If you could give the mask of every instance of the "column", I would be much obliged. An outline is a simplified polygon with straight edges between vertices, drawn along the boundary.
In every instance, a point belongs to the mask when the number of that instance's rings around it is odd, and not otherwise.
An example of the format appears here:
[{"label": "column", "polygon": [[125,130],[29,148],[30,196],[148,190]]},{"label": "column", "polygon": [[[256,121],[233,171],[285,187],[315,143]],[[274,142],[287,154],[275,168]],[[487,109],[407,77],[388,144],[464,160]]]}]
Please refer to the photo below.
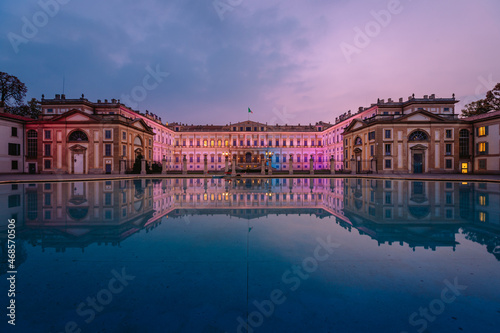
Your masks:
[{"label": "column", "polygon": [[187,159],[186,155],[183,155],[182,166],[182,174],[187,174]]},{"label": "column", "polygon": [[146,173],[146,160],[143,158],[141,161],[141,170],[140,174],[143,175],[147,174]]},{"label": "column", "polygon": [[232,176],[236,176],[236,162],[237,156],[235,155],[237,154],[233,155],[232,168]]},{"label": "column", "polygon": [[126,161],[125,159],[121,159],[120,162],[120,174],[125,174],[126,170]]},{"label": "column", "polygon": [[207,175],[208,173],[208,157],[205,153],[204,158],[204,175]]},{"label": "column", "polygon": [[268,175],[272,175],[272,156],[270,156],[268,160]]},{"label": "column", "polygon": [[309,166],[310,174],[314,174],[314,163],[313,156],[310,156],[309,164],[310,164]]},{"label": "column", "polygon": [[265,154],[262,154],[260,155],[261,159],[261,174],[264,175],[265,175],[266,159],[264,155]]},{"label": "column", "polygon": [[167,174],[167,162],[166,158],[163,158],[162,163],[162,174]]},{"label": "column", "polygon": [[332,155],[330,159],[330,172],[331,174],[335,174],[335,159]]},{"label": "column", "polygon": [[229,170],[229,157],[227,154],[225,157],[225,172],[226,174]]},{"label": "column", "polygon": [[293,154],[290,154],[289,157],[289,174],[292,175],[293,173]]},{"label": "column", "polygon": [[351,174],[356,174],[356,162],[353,156],[350,161],[351,165]]}]

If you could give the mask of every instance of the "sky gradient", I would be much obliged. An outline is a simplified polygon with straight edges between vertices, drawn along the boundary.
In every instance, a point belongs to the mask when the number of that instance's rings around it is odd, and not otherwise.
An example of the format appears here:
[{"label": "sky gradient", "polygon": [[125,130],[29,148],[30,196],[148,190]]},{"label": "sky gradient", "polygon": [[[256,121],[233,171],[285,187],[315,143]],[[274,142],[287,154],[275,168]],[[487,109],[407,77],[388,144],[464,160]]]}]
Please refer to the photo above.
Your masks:
[{"label": "sky gradient", "polygon": [[450,97],[454,93],[464,103],[480,98],[500,80],[500,19],[500,2],[496,0],[460,1],[402,0],[274,1],[252,0],[93,1],[71,0],[20,0],[0,2],[0,70],[19,77],[28,87],[28,98],[52,97],[64,89],[67,98],[79,98],[83,92],[90,101],[116,98],[138,110],[155,112],[163,121],[202,124],[222,124],[246,120],[248,106],[254,112],[249,119],[271,124],[329,122],[348,110],[356,111],[359,106],[368,106],[379,98],[405,99],[413,93],[418,97],[435,93],[437,97]]}]

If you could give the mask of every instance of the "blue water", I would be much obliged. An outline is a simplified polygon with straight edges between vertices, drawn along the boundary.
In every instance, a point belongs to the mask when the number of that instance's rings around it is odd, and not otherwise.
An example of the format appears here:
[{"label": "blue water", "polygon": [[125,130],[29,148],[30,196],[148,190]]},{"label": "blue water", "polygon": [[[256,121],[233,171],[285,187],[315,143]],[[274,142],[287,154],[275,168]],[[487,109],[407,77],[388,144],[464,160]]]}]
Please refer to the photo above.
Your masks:
[{"label": "blue water", "polygon": [[[0,304],[1,312],[0,332],[497,332],[500,321],[500,183],[420,182],[353,179],[284,179],[235,181],[190,179],[0,185]],[[7,240],[9,219],[15,219],[16,318],[14,327],[7,323],[9,276]]]}]

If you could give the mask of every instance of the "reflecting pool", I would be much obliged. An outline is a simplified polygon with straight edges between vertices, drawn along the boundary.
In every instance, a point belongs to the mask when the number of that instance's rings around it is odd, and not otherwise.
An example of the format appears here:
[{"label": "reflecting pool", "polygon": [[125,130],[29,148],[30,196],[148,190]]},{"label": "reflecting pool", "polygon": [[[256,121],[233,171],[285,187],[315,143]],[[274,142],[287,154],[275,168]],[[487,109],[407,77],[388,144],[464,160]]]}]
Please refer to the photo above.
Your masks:
[{"label": "reflecting pool", "polygon": [[[0,306],[3,310],[0,332],[461,332],[497,332],[500,322],[500,183],[429,182],[358,179],[297,179],[217,179],[154,179],[88,182],[17,184],[0,186]],[[15,327],[8,323],[8,306],[15,299]],[[15,297],[7,296],[11,283],[11,270],[15,268]],[[15,261],[12,267],[10,246],[9,237],[15,241]]]}]

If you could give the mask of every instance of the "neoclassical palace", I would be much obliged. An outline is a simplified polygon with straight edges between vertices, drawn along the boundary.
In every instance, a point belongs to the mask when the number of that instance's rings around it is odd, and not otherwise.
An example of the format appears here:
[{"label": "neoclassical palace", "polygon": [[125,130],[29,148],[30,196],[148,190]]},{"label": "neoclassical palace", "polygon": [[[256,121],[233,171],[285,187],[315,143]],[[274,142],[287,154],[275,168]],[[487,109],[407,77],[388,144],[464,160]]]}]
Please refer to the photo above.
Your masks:
[{"label": "neoclassical palace", "polygon": [[138,167],[143,174],[155,163],[164,173],[201,173],[256,170],[264,174],[280,173],[414,173],[444,172],[455,173],[500,173],[500,151],[499,142],[500,110],[469,118],[459,118],[455,108],[456,98],[437,98],[433,95],[416,98],[412,95],[406,100],[380,100],[368,107],[360,107],[357,112],[348,111],[331,122],[320,121],[313,124],[281,125],[247,121],[222,125],[193,125],[163,122],[161,118],[152,113],[133,110],[115,99],[91,102],[82,95],[80,99],[66,99],[65,95],[57,95],[52,99],[41,98],[42,114],[38,120],[18,119],[0,116],[1,128],[10,139],[8,152],[0,151],[1,160],[17,160],[10,165],[18,167],[4,172],[91,174],[106,173],[127,173]]}]

